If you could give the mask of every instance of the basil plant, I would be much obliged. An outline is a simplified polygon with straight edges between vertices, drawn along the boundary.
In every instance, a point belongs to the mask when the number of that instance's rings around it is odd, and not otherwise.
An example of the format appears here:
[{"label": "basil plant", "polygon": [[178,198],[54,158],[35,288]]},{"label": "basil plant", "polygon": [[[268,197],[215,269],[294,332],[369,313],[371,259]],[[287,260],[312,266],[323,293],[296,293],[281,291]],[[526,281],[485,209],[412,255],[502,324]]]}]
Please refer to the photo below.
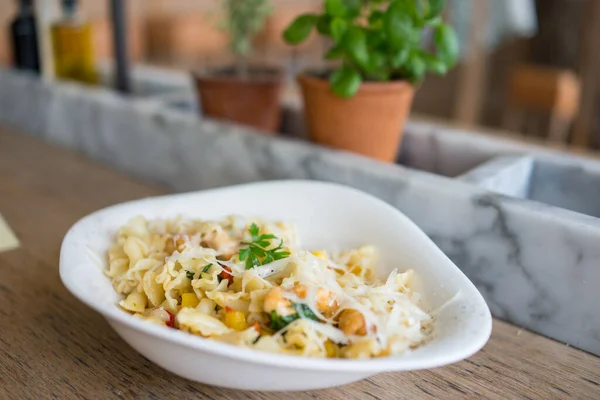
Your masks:
[{"label": "basil plant", "polygon": [[[332,46],[325,55],[326,60],[340,60],[339,67],[329,75],[330,84],[334,93],[344,98],[352,97],[359,89],[363,81],[383,82],[397,80],[405,80],[417,85],[428,72],[444,75],[456,63],[459,53],[457,36],[453,28],[443,22],[441,16],[446,0],[324,0],[323,12],[319,14],[304,14],[299,16],[288,26],[283,35],[286,42],[293,45],[303,42],[315,28],[319,34],[331,39]],[[426,45],[425,35],[432,38],[430,45]]]}]

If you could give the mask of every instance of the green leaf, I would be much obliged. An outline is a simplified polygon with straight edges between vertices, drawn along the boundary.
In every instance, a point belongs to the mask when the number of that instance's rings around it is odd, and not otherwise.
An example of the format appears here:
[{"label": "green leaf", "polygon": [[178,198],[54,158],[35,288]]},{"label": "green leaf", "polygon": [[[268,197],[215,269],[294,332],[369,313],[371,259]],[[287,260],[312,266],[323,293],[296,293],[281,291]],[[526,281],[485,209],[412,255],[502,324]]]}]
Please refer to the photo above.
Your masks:
[{"label": "green leaf", "polygon": [[385,33],[381,30],[367,30],[366,33],[366,38],[368,49],[377,49],[382,50],[386,48],[385,43],[386,45],[386,38]]},{"label": "green leaf", "polygon": [[331,37],[336,41],[340,41],[346,32],[348,25],[346,21],[340,18],[334,18],[331,23],[330,25],[330,29]]},{"label": "green leaf", "polygon": [[420,54],[421,58],[424,62],[426,66],[426,69],[434,73],[439,75],[443,75],[447,73],[448,69],[447,65],[441,60],[434,55],[423,51]]},{"label": "green leaf", "polygon": [[455,64],[458,58],[459,52],[459,48],[458,39],[453,28],[446,24],[441,23],[435,28],[434,35],[434,39],[437,49],[438,55],[445,64],[449,68]]},{"label": "green leaf", "polygon": [[250,250],[252,254],[258,257],[265,257],[266,255],[266,251],[262,248],[256,245],[252,244],[250,246]]},{"label": "green leaf", "polygon": [[259,227],[254,223],[252,223],[249,229],[249,232],[253,238],[253,240],[258,236],[259,232]]},{"label": "green leaf", "polygon": [[270,250],[272,251],[273,251],[273,252],[278,250],[282,248],[283,246],[283,240],[280,240],[280,242],[278,246],[274,249]]},{"label": "green leaf", "polygon": [[[210,270],[210,269],[213,264],[211,263],[208,264],[204,267],[202,272],[204,273],[208,273]],[[241,255],[241,252],[240,253]]]},{"label": "green leaf", "polygon": [[423,30],[421,29],[414,29],[409,36],[409,44],[413,47],[417,47],[417,48],[421,47],[422,43],[422,38]]},{"label": "green leaf", "polygon": [[426,15],[426,20],[432,20],[436,18],[441,14],[444,9],[446,4],[446,0],[429,0],[429,11],[427,17]]},{"label": "green leaf", "polygon": [[274,330],[274,331],[278,331],[284,328],[292,322],[300,318],[310,319],[315,321],[319,321],[318,317],[314,314],[310,307],[304,304],[297,303],[293,303],[292,306],[296,311],[296,313],[285,316],[280,316],[276,311],[272,311],[270,315],[270,328]]},{"label": "green leaf", "polygon": [[415,25],[421,25],[423,14],[424,16],[423,7],[423,0],[392,0],[390,6],[391,7],[395,7],[397,11],[402,13],[410,17]]},{"label": "green leaf", "polygon": [[359,27],[354,26],[349,28],[344,38],[344,47],[347,53],[355,63],[362,67],[367,67],[369,62],[369,54],[365,31]]},{"label": "green leaf", "polygon": [[343,0],[325,0],[325,9],[326,13],[334,17],[339,17],[343,18],[347,15],[347,10]]},{"label": "green leaf", "polygon": [[330,81],[330,85],[333,92],[343,98],[349,98],[356,94],[362,82],[362,78],[359,72],[355,68],[345,65],[331,74]]},{"label": "green leaf", "polygon": [[299,318],[298,314],[293,314],[283,317],[284,316],[279,316],[275,310],[273,310],[270,315],[270,328],[274,330],[274,331],[278,331],[284,328],[289,324],[295,320]]},{"label": "green leaf", "polygon": [[264,265],[274,261],[275,259],[272,253],[267,253],[267,254],[263,260],[262,259],[262,264]]},{"label": "green leaf", "polygon": [[416,82],[421,81],[425,75],[426,71],[426,65],[422,58],[417,54],[411,54],[408,60],[407,67],[409,73],[409,77],[411,81]]},{"label": "green leaf", "polygon": [[354,18],[360,16],[362,8],[364,5],[365,1],[363,0],[345,0],[345,5],[346,9],[347,17],[352,18]]},{"label": "green leaf", "polygon": [[267,240],[261,240],[253,242],[255,243],[259,246],[264,248],[269,246],[270,244],[271,243]]},{"label": "green leaf", "polygon": [[194,279],[195,273],[192,271],[190,271],[186,270],[186,276],[189,280],[193,280]]},{"label": "green leaf", "polygon": [[386,67],[387,58],[385,53],[376,51],[372,51],[369,62],[369,66],[367,70],[369,78],[375,80],[380,81],[384,81],[389,79],[389,74]]},{"label": "green leaf", "polygon": [[275,260],[289,257],[290,253],[282,250],[283,244],[283,240],[280,240],[278,246],[272,249],[267,248],[272,246],[271,240],[278,239],[274,234],[263,234],[259,235],[259,227],[253,223],[248,229],[253,239],[253,242],[243,242],[240,244],[248,246],[247,248],[241,248],[239,251],[239,257],[240,261],[245,261],[245,269],[251,269],[257,266],[266,264]]},{"label": "green leaf", "polygon": [[397,51],[391,56],[390,61],[392,68],[397,69],[398,69],[402,68],[407,61],[409,56],[409,53],[408,49],[404,48]]},{"label": "green leaf", "polygon": [[254,253],[250,253],[246,261],[245,266],[246,269],[251,269],[257,266],[260,266],[261,264],[259,259]]},{"label": "green leaf", "polygon": [[312,14],[303,14],[296,18],[287,28],[284,32],[283,35],[285,41],[290,44],[298,44],[305,40],[309,35],[311,31],[317,23],[319,19],[318,15]]},{"label": "green leaf", "polygon": [[286,258],[290,256],[290,253],[286,251],[280,251],[282,252],[272,253],[273,260],[277,260]]},{"label": "green leaf", "polygon": [[331,35],[330,28],[330,24],[333,18],[326,14],[322,14],[318,19],[316,26],[319,33],[326,36]]},{"label": "green leaf", "polygon": [[344,55],[344,50],[342,46],[341,45],[337,45],[333,47],[325,54],[325,58],[329,60],[338,59],[342,58]]},{"label": "green leaf", "polygon": [[297,311],[298,315],[302,318],[310,319],[315,321],[319,321],[319,318],[316,316],[308,305],[304,304],[297,303],[293,303],[292,307]]},{"label": "green leaf", "polygon": [[378,28],[380,24],[382,27],[385,15],[382,11],[378,10],[376,10],[370,13],[368,20],[369,24],[369,26],[373,28]]},{"label": "green leaf", "polygon": [[414,27],[413,21],[406,9],[403,2],[398,2],[392,4],[385,13],[384,24],[384,29],[390,44],[390,47],[395,50],[399,49],[405,46],[410,40]]}]

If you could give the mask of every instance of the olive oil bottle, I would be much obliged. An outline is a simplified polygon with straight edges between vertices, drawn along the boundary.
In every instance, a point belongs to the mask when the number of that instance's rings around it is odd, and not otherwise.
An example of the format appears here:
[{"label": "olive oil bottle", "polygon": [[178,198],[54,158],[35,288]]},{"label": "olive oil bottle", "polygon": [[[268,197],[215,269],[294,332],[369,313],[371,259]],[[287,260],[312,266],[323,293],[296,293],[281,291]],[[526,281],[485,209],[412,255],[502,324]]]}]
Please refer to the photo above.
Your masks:
[{"label": "olive oil bottle", "polygon": [[92,25],[79,15],[77,8],[78,4],[78,0],[62,0],[62,17],[51,26],[51,32],[53,52],[55,68],[55,76],[60,79],[64,79],[73,80],[89,84],[95,84],[99,81],[96,70],[92,36]]}]

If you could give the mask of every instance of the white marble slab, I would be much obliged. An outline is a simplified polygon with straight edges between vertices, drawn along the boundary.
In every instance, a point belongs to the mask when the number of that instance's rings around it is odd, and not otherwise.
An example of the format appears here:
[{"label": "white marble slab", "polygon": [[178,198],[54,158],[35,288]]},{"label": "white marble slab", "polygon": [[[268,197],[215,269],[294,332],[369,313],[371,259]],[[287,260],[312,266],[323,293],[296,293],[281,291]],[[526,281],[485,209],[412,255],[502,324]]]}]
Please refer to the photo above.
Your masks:
[{"label": "white marble slab", "polygon": [[462,175],[457,179],[474,184],[482,188],[504,195],[523,199],[528,198],[534,164],[534,159],[529,156],[500,156],[482,164]]},{"label": "white marble slab", "polygon": [[[369,192],[400,209],[416,222],[469,277],[485,296],[495,316],[600,355],[600,315],[597,311],[600,295],[597,285],[600,279],[600,219],[533,201],[498,194],[467,182],[400,166],[384,164],[354,155],[326,149],[293,139],[267,137],[245,128],[200,119],[194,114],[165,110],[162,104],[143,101],[130,101],[108,91],[86,89],[76,85],[43,83],[33,78],[0,70],[0,122],[49,141],[71,148],[128,173],[164,184],[175,191],[186,191],[267,179],[300,178],[340,182]],[[405,153],[402,157],[414,157],[410,165],[436,171],[443,175],[457,176],[496,155],[491,147],[479,148],[478,139],[470,142],[463,132],[460,142],[442,148],[441,134],[435,134],[440,160]],[[407,133],[407,141],[422,143],[421,154],[430,154],[419,133]],[[422,129],[419,125],[412,124],[408,131]],[[417,152],[417,145],[407,146]]]}]

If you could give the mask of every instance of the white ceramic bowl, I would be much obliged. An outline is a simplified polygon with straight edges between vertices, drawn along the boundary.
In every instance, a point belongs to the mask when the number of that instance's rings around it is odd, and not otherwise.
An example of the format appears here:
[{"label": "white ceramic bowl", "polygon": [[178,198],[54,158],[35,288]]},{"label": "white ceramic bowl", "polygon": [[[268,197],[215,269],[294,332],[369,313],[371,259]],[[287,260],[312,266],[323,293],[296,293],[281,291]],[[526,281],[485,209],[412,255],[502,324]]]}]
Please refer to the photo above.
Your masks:
[{"label": "white ceramic bowl", "polygon": [[[141,354],[167,370],[189,379],[207,384],[247,390],[305,390],[335,386],[359,380],[384,371],[406,371],[438,367],[467,358],[482,348],[491,334],[491,316],[485,301],[471,282],[436,246],[419,228],[398,210],[367,194],[341,185],[312,181],[272,181],[191,193],[143,199],[114,206],[95,212],[76,223],[69,231],[63,241],[60,257],[60,273],[63,283],[77,298],[102,315],[121,337]],[[118,297],[103,271],[106,265],[106,252],[116,230],[133,216],[142,215],[149,219],[181,216],[211,219],[231,214],[279,219],[296,223],[303,246],[310,249],[345,248],[374,243],[380,250],[380,275],[383,279],[395,266],[402,270],[412,268],[420,278],[424,299],[432,311],[441,307],[435,319],[437,336],[431,342],[403,356],[363,360],[326,360],[273,354],[240,348],[149,323],[132,317],[117,306]]]}]

